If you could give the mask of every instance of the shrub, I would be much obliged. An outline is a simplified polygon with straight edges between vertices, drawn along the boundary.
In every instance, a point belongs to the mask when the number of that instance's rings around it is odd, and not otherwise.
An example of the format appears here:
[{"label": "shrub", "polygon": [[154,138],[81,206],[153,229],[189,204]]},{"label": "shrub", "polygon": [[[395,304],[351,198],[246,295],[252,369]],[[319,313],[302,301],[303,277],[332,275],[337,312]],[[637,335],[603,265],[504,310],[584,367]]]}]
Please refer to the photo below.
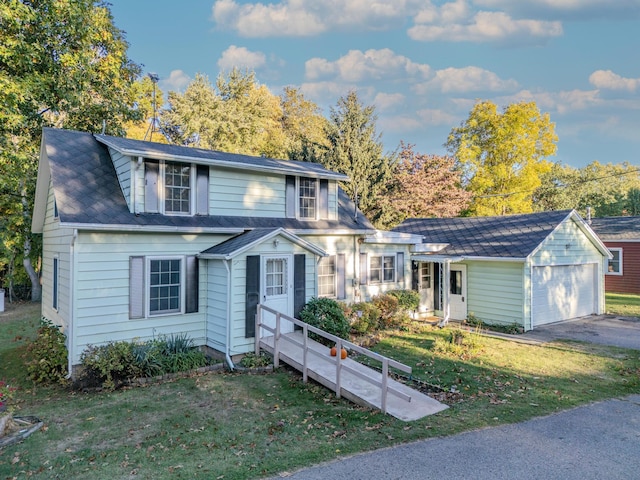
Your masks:
[{"label": "shrub", "polygon": [[472,333],[459,328],[455,328],[450,330],[446,338],[437,338],[433,346],[435,352],[457,356],[461,358],[468,358],[478,353],[482,350],[483,344],[479,329]]},{"label": "shrub", "polygon": [[392,290],[386,293],[397,298],[398,300],[398,308],[399,308],[405,311],[413,311],[418,310],[420,301],[420,295],[417,291],[411,290]]},{"label": "shrub", "polygon": [[[374,304],[365,302],[351,304],[345,311],[351,322],[350,328],[352,333],[357,334],[362,334],[369,333],[378,329],[380,316],[380,311]],[[361,315],[357,315],[359,311]]]},{"label": "shrub", "polygon": [[397,315],[399,311],[398,305],[399,303],[398,299],[394,296],[387,294],[381,294],[373,297],[372,302],[380,312],[380,328],[387,328],[398,325],[397,319]]},{"label": "shrub", "polygon": [[122,342],[110,342],[107,344],[99,346],[89,346],[86,350],[82,352],[80,359],[83,367],[83,378],[91,385],[101,384],[105,389],[112,390],[131,378],[135,378],[139,372],[135,365],[133,350],[134,345],[133,343],[121,341]]},{"label": "shrub", "polygon": [[[350,327],[348,320],[346,319],[340,303],[332,299],[326,298],[317,298],[313,297],[305,306],[300,313],[300,319],[305,322],[340,338],[347,339],[349,335]],[[333,343],[325,338],[311,333],[309,337],[325,345],[329,345]]]},{"label": "shrub", "polygon": [[161,351],[161,360],[163,368],[163,373],[175,373],[194,369],[207,365],[207,360],[205,354],[195,346],[192,339],[188,337],[186,333],[174,335],[164,338],[160,341]]},{"label": "shrub", "polygon": [[10,386],[5,380],[0,380],[0,413],[4,408],[10,412],[12,411],[10,404],[13,399],[15,392],[18,388]]},{"label": "shrub", "polygon": [[68,369],[67,365],[68,359],[68,353],[65,344],[65,336],[60,330],[60,328],[47,319],[42,319],[38,329],[36,339],[27,346],[26,361],[28,378],[37,383],[50,384],[57,384],[64,385],[68,382],[67,377]]}]

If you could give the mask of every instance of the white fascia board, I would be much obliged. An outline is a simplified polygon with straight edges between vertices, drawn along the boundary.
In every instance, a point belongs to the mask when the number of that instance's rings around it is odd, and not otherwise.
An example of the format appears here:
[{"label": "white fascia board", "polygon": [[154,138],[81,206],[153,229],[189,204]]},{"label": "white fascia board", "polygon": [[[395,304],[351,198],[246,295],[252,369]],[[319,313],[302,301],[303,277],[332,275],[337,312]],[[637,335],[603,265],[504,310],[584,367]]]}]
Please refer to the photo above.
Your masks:
[{"label": "white fascia board", "polygon": [[410,259],[425,262],[433,262],[440,263],[447,261],[454,263],[465,261],[481,261],[502,262],[525,263],[527,259],[526,258],[512,257],[494,257],[472,256],[466,256],[450,255],[452,256],[433,254],[412,254]]},{"label": "white fascia board", "polygon": [[438,252],[443,250],[451,244],[445,243],[441,243],[437,244],[433,243],[417,243],[412,246],[411,251],[413,253],[433,253]]},{"label": "white fascia board", "polygon": [[196,227],[188,228],[165,226],[149,226],[133,225],[111,224],[91,224],[69,223],[61,221],[59,225],[80,230],[101,231],[114,232],[112,231],[154,233],[168,233],[191,234],[197,233],[224,234],[238,234],[246,231],[246,228],[208,228]]},{"label": "white fascia board", "polygon": [[419,235],[401,232],[392,232],[379,230],[375,230],[367,235],[364,240],[364,243],[377,244],[408,244],[412,245],[419,244],[422,240],[423,236]]},{"label": "white fascia board", "polygon": [[144,150],[128,149],[118,146],[104,138],[96,137],[98,141],[110,147],[124,155],[135,157],[142,157],[152,159],[170,161],[179,161],[196,164],[215,166],[236,170],[246,170],[254,172],[273,172],[313,178],[327,179],[331,179],[339,181],[350,181],[349,176],[342,174],[328,171],[323,173],[308,171],[303,171],[300,169],[288,168],[283,166],[277,167],[270,167],[240,163],[235,163],[228,161],[212,159],[207,159],[182,155],[172,155],[156,152],[149,152]]},{"label": "white fascia board", "polygon": [[355,230],[343,229],[339,230],[335,229],[334,230],[320,229],[288,229],[288,231],[297,235],[314,236],[350,236],[354,235],[361,236],[365,236],[371,234],[374,230]]}]

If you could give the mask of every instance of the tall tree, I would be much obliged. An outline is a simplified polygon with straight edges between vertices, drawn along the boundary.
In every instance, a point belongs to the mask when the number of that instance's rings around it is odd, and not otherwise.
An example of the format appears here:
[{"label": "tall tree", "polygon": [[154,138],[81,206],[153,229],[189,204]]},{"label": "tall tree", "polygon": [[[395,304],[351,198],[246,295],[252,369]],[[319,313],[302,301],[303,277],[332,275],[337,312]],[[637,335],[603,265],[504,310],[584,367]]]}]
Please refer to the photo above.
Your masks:
[{"label": "tall tree", "polygon": [[455,162],[452,157],[422,154],[414,151],[412,145],[401,142],[398,160],[394,164],[391,178],[384,192],[377,198],[375,214],[371,217],[378,228],[392,228],[407,218],[416,217],[436,217],[440,218],[457,216],[467,208],[472,194],[461,187],[461,173],[455,166]]},{"label": "tall tree", "polygon": [[346,96],[339,98],[336,107],[332,108],[330,114],[329,141],[330,146],[329,153],[323,158],[323,162],[327,168],[348,175],[351,180],[342,186],[346,192],[353,200],[357,200],[359,207],[366,215],[375,208],[375,200],[384,187],[390,175],[391,157],[383,155],[383,145],[381,141],[381,135],[376,132],[376,118],[374,106],[365,106],[359,99],[355,91],[350,91]]},{"label": "tall tree", "polygon": [[107,132],[123,134],[122,124],[136,115],[132,108],[131,85],[141,69],[126,56],[128,46],[121,31],[114,26],[111,13],[106,3],[92,0],[6,0],[0,4],[0,117],[0,200],[2,211],[8,214],[2,220],[2,258],[7,258],[15,265],[20,259],[32,285],[32,300],[40,297],[39,277],[33,265],[40,252],[33,248],[38,245],[30,233],[32,204],[34,194],[41,129],[44,125],[99,132],[104,127]]},{"label": "tall tree", "polygon": [[263,155],[282,157],[286,155],[285,139],[280,123],[282,114],[279,97],[272,94],[266,86],[258,84],[253,72],[239,70],[234,68],[229,74],[222,73],[217,77],[215,88],[204,75],[198,74],[193,82],[191,82],[184,93],[169,92],[168,98],[169,108],[161,113],[161,122],[163,129],[175,143],[197,146],[203,148],[253,155]]},{"label": "tall tree", "polygon": [[551,171],[543,175],[543,183],[536,191],[534,195],[534,203],[537,210],[577,209],[582,215],[586,214],[587,208],[591,209],[592,216],[601,216],[639,215],[638,193],[640,189],[640,168],[625,162],[617,164],[605,164],[595,161],[579,169],[568,166],[554,165]]},{"label": "tall tree", "polygon": [[463,179],[465,187],[474,194],[471,210],[475,215],[502,215],[510,213],[524,213],[533,211],[532,198],[533,192],[541,185],[541,175],[551,170],[551,163],[545,158],[555,154],[557,138],[554,124],[550,120],[549,115],[541,113],[534,102],[523,102],[508,105],[502,112],[498,112],[496,105],[488,100],[476,103],[468,118],[459,127],[452,129],[445,146],[450,153],[454,155],[463,170]]},{"label": "tall tree", "polygon": [[329,143],[327,135],[328,127],[328,121],[321,113],[320,108],[313,102],[305,98],[298,88],[291,87],[285,87],[280,99],[281,100],[282,116],[281,122],[286,141],[287,157],[293,160],[312,161],[320,161],[329,149]]}]

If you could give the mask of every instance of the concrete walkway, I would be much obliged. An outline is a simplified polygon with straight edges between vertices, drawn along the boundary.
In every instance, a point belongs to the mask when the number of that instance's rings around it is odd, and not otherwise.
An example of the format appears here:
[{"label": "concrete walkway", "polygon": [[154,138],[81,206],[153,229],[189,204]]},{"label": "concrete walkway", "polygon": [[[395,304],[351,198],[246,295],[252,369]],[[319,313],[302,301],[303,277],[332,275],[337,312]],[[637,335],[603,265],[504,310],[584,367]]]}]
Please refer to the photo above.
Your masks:
[{"label": "concrete walkway", "polygon": [[503,480],[529,480],[552,479],[573,480],[640,479],[640,394],[622,399],[605,401],[516,424],[468,432],[448,437],[427,440],[362,454],[306,469],[293,473],[282,473],[278,478],[313,480],[325,480],[329,478],[347,478],[351,480],[420,480],[437,479],[476,480],[480,479]]},{"label": "concrete walkway", "polygon": [[[344,366],[356,370],[357,374],[352,373],[345,369],[340,373],[341,396],[355,403],[377,409],[382,409],[382,390],[379,385],[383,379],[381,373],[349,358],[342,360]],[[389,392],[386,402],[386,412],[391,415],[403,421],[413,421],[439,412],[449,407],[434,399],[401,383],[389,378],[388,382]],[[334,391],[336,390],[336,362],[335,357],[331,357],[329,348],[312,340],[308,340],[309,352],[307,356],[308,376],[319,383]],[[280,353],[280,360],[300,371],[303,369],[303,349],[292,342],[282,338],[279,343]],[[274,336],[261,337],[261,347],[273,354],[274,350]],[[304,335],[299,331],[282,335],[293,340],[298,344],[302,344]],[[399,396],[392,391],[400,392]]]}]

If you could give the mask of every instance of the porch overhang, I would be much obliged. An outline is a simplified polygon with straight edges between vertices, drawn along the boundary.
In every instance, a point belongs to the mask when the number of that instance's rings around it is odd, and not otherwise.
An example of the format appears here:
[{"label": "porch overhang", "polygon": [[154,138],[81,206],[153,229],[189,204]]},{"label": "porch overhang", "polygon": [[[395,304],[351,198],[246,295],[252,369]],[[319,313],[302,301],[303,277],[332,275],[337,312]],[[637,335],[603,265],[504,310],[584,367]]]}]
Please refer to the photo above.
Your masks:
[{"label": "porch overhang", "polygon": [[446,263],[456,263],[465,260],[465,257],[461,256],[452,256],[432,254],[414,254],[410,256],[412,260],[423,262]]}]

